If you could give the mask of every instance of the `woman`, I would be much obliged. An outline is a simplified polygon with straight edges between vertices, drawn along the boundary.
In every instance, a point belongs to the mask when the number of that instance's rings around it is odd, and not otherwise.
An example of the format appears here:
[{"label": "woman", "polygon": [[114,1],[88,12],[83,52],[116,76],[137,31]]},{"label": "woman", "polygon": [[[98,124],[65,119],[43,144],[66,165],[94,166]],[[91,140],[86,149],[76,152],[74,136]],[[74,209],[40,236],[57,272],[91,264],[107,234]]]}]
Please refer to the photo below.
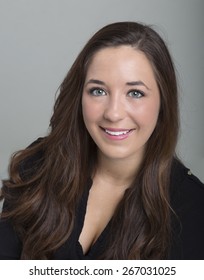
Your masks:
[{"label": "woman", "polygon": [[54,109],[50,124],[50,134],[40,139],[24,150],[19,152],[12,158],[10,166],[10,179],[4,181],[1,197],[5,199],[0,226],[0,255],[2,259],[204,259],[204,224],[203,220],[204,206],[204,185],[194,176],[176,158],[175,153],[178,131],[178,112],[177,85],[174,67],[168,50],[162,39],[151,27],[133,22],[118,22],[104,27],[91,38],[78,56],[63,82]]}]

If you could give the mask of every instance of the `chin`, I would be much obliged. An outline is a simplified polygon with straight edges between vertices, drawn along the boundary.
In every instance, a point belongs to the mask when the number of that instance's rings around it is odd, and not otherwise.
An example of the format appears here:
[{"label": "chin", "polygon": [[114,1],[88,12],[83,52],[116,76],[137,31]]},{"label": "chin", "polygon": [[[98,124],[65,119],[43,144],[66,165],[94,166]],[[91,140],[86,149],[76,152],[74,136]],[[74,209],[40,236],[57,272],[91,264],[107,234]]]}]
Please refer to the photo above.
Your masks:
[{"label": "chin", "polygon": [[118,151],[113,151],[113,148],[110,152],[106,151],[101,151],[100,149],[99,153],[103,156],[104,156],[109,159],[112,160],[122,160],[126,159],[131,158],[133,154],[129,152],[130,153]]}]

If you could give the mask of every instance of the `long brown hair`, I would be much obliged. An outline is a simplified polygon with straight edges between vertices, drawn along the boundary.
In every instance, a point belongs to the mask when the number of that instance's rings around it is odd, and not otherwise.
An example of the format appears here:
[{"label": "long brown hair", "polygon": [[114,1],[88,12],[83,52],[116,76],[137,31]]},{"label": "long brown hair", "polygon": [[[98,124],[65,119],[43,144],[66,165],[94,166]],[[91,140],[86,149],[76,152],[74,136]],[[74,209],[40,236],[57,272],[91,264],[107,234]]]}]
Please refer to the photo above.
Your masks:
[{"label": "long brown hair", "polygon": [[107,248],[101,257],[105,259],[160,259],[165,258],[168,248],[170,231],[169,178],[177,140],[178,128],[178,114],[177,85],[175,71],[170,54],[162,38],[149,26],[133,22],[119,22],[105,26],[95,34],[87,43],[76,59],[60,87],[59,94],[54,107],[54,112],[50,122],[50,131],[47,136],[28,148],[15,154],[11,160],[9,173],[11,179],[3,181],[2,196],[8,205],[3,216],[11,218],[23,244],[21,259],[47,259],[52,258],[54,252],[66,241],[73,229],[75,211],[84,190],[88,178],[92,175],[97,164],[97,147],[86,130],[82,115],[82,92],[88,67],[94,54],[102,48],[125,45],[129,45],[143,52],[151,63],[160,92],[161,106],[157,125],[147,144],[144,158],[139,171],[131,186],[127,190],[114,215],[111,222],[112,228]]}]

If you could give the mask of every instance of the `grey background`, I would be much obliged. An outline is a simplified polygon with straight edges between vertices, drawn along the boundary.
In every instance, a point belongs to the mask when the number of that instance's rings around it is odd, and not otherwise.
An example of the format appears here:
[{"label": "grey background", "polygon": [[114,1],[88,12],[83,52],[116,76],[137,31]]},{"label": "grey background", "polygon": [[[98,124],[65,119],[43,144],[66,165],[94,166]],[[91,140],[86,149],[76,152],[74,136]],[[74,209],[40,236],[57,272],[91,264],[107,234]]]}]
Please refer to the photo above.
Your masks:
[{"label": "grey background", "polygon": [[203,34],[204,22],[203,18],[204,6],[204,0],[119,0],[88,0],[84,1],[78,0],[0,0],[0,179],[7,177],[7,168],[10,155],[17,150],[23,148],[28,145],[38,137],[46,135],[55,98],[55,93],[77,54],[92,34],[104,25],[116,21],[130,20],[153,24],[168,44],[177,69],[180,86],[181,125],[181,133],[178,146],[178,153],[185,164],[204,182],[204,94],[203,89],[204,67],[204,38]]}]

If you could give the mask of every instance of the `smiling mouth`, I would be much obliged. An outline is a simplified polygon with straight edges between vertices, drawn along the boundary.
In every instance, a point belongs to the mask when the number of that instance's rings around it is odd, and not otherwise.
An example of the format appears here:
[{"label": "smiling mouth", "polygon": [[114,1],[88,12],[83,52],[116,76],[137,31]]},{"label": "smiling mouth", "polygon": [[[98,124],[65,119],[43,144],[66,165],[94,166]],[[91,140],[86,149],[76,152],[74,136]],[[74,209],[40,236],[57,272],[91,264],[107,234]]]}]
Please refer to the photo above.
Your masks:
[{"label": "smiling mouth", "polygon": [[112,131],[105,129],[105,132],[110,135],[115,136],[125,135],[130,132],[130,130],[122,131]]},{"label": "smiling mouth", "polygon": [[109,135],[114,136],[119,136],[126,135],[135,129],[111,129],[100,127],[101,129]]}]

